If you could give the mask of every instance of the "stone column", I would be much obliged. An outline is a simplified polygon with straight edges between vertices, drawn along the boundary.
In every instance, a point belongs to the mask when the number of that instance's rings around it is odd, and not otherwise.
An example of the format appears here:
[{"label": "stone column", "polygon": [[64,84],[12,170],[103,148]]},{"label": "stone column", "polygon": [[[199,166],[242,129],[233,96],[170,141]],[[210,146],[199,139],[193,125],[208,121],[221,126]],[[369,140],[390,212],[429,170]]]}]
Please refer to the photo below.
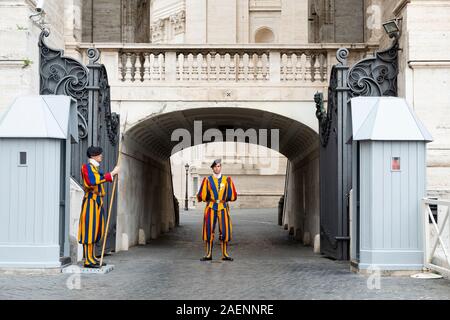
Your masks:
[{"label": "stone column", "polygon": [[236,30],[237,14],[237,7],[236,0],[222,1],[224,0],[208,0],[207,5],[207,42],[214,44],[230,44],[237,43],[237,34]]},{"label": "stone column", "polygon": [[203,44],[207,42],[207,0],[186,0],[186,35],[185,42],[191,44]]},{"label": "stone column", "polygon": [[82,22],[82,0],[64,0],[64,32],[65,50],[65,54],[74,58],[80,61],[82,60],[81,52],[77,48],[77,44],[82,42],[82,32],[81,28]]},{"label": "stone column", "polygon": [[308,1],[288,0],[282,0],[282,6],[280,30],[280,43],[296,44],[308,43]]},{"label": "stone column", "polygon": [[134,42],[134,38],[135,28],[134,20],[136,16],[136,11],[135,0],[122,0],[122,31],[121,29],[122,37],[122,42],[127,43]]},{"label": "stone column", "polygon": [[365,14],[366,18],[365,29],[365,41],[370,44],[379,44],[384,32],[382,27],[383,19],[382,4],[382,0],[365,0]]},{"label": "stone column", "polygon": [[249,0],[237,0],[237,42],[240,43],[248,43],[250,42],[249,17]]}]

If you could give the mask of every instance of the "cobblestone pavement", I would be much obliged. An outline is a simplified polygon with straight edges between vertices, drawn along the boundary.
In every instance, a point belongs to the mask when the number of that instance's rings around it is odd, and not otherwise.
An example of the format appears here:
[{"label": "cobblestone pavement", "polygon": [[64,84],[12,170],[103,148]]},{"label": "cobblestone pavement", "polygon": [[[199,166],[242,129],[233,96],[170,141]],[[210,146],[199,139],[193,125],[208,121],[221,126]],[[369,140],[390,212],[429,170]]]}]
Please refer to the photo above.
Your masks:
[{"label": "cobblestone pavement", "polygon": [[[368,289],[367,281],[370,277],[351,273],[347,262],[336,262],[313,253],[311,248],[289,239],[286,231],[276,225],[276,209],[252,209],[240,210],[234,209],[232,213],[234,238],[229,252],[236,260],[232,262],[200,262],[199,258],[203,255],[203,246],[200,240],[201,222],[202,215],[200,211],[181,212],[181,226],[174,231],[167,234],[145,246],[135,247],[126,252],[115,253],[106,260],[115,265],[115,270],[105,275],[81,275],[80,282],[81,290],[69,289],[66,284],[70,276],[66,274],[44,275],[12,275],[0,274],[0,299],[203,299],[450,299],[450,281],[445,279],[423,280],[406,277],[382,277],[380,281],[380,289]],[[214,253],[217,259],[220,255],[220,246],[216,245]]]}]

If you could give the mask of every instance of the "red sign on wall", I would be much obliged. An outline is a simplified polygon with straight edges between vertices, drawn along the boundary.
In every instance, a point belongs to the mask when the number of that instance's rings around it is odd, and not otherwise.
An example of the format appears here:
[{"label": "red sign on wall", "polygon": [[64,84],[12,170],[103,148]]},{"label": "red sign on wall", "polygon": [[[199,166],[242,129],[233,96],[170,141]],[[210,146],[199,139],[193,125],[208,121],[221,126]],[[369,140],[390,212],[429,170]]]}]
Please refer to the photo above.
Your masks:
[{"label": "red sign on wall", "polygon": [[392,157],[391,168],[392,171],[400,171],[400,157]]}]

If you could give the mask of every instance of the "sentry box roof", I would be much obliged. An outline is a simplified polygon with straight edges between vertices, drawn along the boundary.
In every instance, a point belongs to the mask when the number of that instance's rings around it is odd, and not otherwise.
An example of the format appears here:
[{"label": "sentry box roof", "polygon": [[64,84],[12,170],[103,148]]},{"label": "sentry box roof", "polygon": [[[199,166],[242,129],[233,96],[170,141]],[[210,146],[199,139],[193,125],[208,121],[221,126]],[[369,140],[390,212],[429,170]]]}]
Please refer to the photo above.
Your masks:
[{"label": "sentry box roof", "polygon": [[429,142],[433,140],[431,135],[408,104],[404,98],[392,97],[357,97],[351,99],[352,127],[353,140],[373,140],[396,141],[424,141]]},{"label": "sentry box roof", "polygon": [[40,96],[25,96],[17,98],[9,108],[0,120],[0,138],[44,138],[67,139],[70,135],[72,143],[78,143],[78,119],[76,102],[72,97],[61,95],[42,95]]}]

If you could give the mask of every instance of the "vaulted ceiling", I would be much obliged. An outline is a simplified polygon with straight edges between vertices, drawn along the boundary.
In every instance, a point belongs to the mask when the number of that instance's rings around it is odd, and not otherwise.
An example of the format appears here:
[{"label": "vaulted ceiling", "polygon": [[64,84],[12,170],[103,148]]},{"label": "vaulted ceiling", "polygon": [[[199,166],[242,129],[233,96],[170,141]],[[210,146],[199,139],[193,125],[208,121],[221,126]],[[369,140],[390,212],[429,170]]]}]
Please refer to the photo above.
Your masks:
[{"label": "vaulted ceiling", "polygon": [[318,135],[311,129],[305,125],[295,120],[276,114],[260,110],[240,108],[197,108],[167,113],[147,119],[129,129],[126,134],[128,138],[130,138],[147,149],[148,153],[159,158],[167,158],[171,156],[174,148],[180,141],[171,141],[172,133],[177,129],[185,129],[190,132],[192,144],[194,146],[194,121],[201,121],[202,133],[209,129],[218,129],[222,132],[224,141],[226,129],[242,129],[245,131],[248,129],[255,129],[257,133],[261,129],[267,129],[268,135],[267,139],[269,146],[271,140],[270,129],[279,129],[279,149],[278,151],[290,159],[296,158],[318,146]]}]

